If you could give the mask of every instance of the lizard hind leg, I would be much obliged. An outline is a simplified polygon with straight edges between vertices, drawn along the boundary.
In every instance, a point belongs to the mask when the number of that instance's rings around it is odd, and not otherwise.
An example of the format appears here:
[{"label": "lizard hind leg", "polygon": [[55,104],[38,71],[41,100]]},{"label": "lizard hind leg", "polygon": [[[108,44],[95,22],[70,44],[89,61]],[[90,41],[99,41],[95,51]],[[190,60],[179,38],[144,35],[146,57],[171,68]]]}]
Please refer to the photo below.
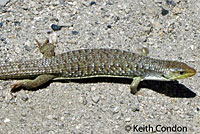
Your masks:
[{"label": "lizard hind leg", "polygon": [[36,89],[49,81],[55,78],[55,76],[53,75],[39,75],[39,76],[32,80],[26,79],[27,80],[22,80],[17,82],[12,85],[11,86],[11,93],[19,91],[21,89],[28,89],[26,90]]},{"label": "lizard hind leg", "polygon": [[50,57],[55,56],[55,51],[54,53],[55,47],[54,43],[49,43],[49,41],[47,38],[45,41],[41,46],[41,44],[36,38],[35,42],[36,40],[36,44],[37,44],[40,51],[43,55],[45,57]]}]

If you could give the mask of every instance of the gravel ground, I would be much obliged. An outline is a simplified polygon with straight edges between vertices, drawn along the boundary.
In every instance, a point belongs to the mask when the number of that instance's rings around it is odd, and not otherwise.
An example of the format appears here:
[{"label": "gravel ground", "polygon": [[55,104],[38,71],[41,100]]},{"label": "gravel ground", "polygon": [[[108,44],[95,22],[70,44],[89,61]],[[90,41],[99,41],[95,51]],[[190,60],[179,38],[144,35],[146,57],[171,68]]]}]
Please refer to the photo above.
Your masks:
[{"label": "gravel ground", "polygon": [[[200,82],[200,72],[200,34],[200,3],[196,0],[111,0],[98,0],[94,1],[80,0],[50,0],[44,1],[36,0],[32,1],[24,0],[13,0],[9,1],[2,1],[0,8],[0,61],[10,61],[36,59],[42,57],[34,41],[36,39],[43,41],[48,38],[53,41],[57,41],[56,53],[62,53],[71,50],[86,48],[116,48],[130,51],[138,53],[141,46],[146,46],[150,51],[149,56],[156,58],[182,61],[197,69],[197,75],[193,77],[175,82],[165,82],[147,81],[140,84],[141,89],[138,95],[134,95],[130,93],[129,86],[132,80],[120,79],[107,79],[105,80],[97,79],[74,81],[51,82],[47,87],[34,91],[20,91],[15,94],[17,97],[11,100],[10,89],[10,85],[15,81],[0,81],[0,133],[5,134],[27,134],[31,133],[44,134],[64,133],[83,134],[89,133],[93,134],[108,133],[120,134],[131,133],[159,133],[155,131],[156,125],[168,134],[165,128],[177,128],[175,133],[187,133],[200,133]],[[153,127],[155,130],[145,128]],[[54,24],[65,27],[57,27]]]}]

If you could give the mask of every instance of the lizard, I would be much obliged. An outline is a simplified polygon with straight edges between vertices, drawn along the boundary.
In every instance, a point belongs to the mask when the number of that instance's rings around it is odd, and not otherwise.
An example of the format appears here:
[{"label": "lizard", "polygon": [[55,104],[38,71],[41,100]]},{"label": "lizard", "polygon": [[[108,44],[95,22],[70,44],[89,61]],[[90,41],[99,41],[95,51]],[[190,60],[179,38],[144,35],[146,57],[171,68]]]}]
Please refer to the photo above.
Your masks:
[{"label": "lizard", "polygon": [[95,77],[112,77],[129,78],[134,79],[130,85],[131,93],[136,94],[138,91],[138,86],[141,81],[145,80],[149,80],[168,81],[181,79],[190,77],[196,74],[196,70],[193,68],[182,62],[177,61],[163,60],[147,57],[147,51],[143,51],[140,55],[135,53],[129,52],[124,50],[114,49],[108,49],[104,48],[98,49],[82,49],[71,51],[64,53],[56,55],[54,51],[55,47],[55,43],[49,43],[48,39],[41,45],[37,39],[36,42],[40,51],[43,55],[43,57],[39,59],[33,60],[9,62],[0,62],[0,80],[17,79],[23,79],[11,85],[11,92],[15,92],[17,88],[18,89],[33,89],[37,88],[51,80],[62,78],[71,79],[79,79]]}]

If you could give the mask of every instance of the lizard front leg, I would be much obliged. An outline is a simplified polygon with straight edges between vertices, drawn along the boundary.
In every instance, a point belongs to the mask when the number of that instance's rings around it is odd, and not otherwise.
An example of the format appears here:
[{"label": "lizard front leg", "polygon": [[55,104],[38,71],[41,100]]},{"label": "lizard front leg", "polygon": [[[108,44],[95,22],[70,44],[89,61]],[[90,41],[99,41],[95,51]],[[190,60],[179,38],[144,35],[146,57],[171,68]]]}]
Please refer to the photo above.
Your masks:
[{"label": "lizard front leg", "polygon": [[27,79],[23,80],[17,82],[12,85],[11,86],[11,93],[14,92],[15,92],[19,89],[29,89],[27,90],[35,89],[41,86],[51,80],[55,78],[55,76],[53,75],[39,75],[39,76],[32,80]]},{"label": "lizard front leg", "polygon": [[143,79],[140,77],[134,77],[132,82],[130,86],[131,92],[132,94],[136,94],[138,90],[139,89],[137,89],[139,84]]}]

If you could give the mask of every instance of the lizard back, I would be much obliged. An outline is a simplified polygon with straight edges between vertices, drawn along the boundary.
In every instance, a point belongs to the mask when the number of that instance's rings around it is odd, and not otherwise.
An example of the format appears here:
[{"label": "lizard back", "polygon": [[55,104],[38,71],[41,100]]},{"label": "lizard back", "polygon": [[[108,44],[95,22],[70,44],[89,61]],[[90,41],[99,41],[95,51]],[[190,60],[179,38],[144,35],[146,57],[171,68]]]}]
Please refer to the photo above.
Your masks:
[{"label": "lizard back", "polygon": [[82,78],[102,76],[123,77],[128,77],[132,78],[136,76],[140,76],[144,75],[145,68],[149,68],[149,62],[150,58],[141,56],[133,53],[121,50],[115,49],[82,49],[80,50],[70,51],[59,55],[48,58],[43,58],[36,60],[32,60],[21,62],[16,62],[0,63],[0,79],[4,79],[27,78],[33,78],[39,75],[45,74],[49,74],[61,77],[64,77],[72,79],[75,78]]}]

